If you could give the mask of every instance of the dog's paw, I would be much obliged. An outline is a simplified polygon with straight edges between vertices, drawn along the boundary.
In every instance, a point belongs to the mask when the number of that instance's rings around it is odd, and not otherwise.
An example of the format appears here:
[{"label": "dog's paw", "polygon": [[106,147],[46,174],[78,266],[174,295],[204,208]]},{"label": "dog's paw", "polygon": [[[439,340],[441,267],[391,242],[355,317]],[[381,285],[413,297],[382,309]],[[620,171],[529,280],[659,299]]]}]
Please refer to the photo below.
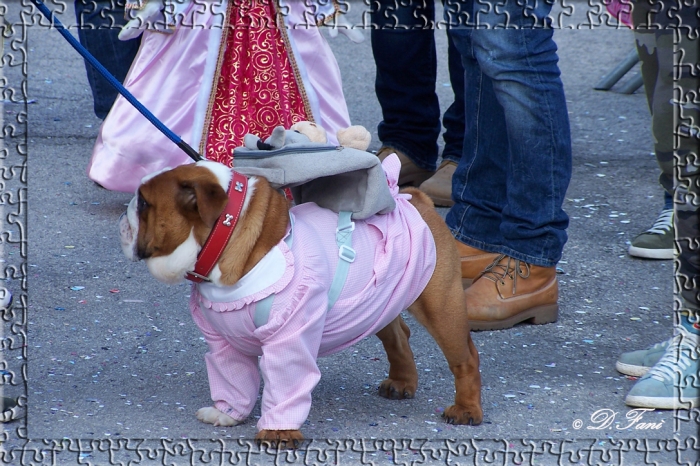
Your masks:
[{"label": "dog's paw", "polygon": [[198,410],[196,413],[196,418],[205,423],[212,424],[215,426],[223,426],[225,427],[238,425],[242,422],[235,419],[220,411],[214,407],[205,407]]},{"label": "dog's paw", "polygon": [[255,439],[259,445],[275,448],[299,448],[304,440],[302,433],[298,430],[262,430],[256,435]]},{"label": "dog's paw", "polygon": [[448,424],[463,425],[479,425],[483,420],[483,409],[479,406],[467,408],[457,405],[453,405],[444,410],[442,417]]},{"label": "dog's paw", "polygon": [[390,379],[388,378],[383,381],[378,388],[378,392],[380,396],[390,399],[410,399],[414,398],[417,387],[417,383]]}]

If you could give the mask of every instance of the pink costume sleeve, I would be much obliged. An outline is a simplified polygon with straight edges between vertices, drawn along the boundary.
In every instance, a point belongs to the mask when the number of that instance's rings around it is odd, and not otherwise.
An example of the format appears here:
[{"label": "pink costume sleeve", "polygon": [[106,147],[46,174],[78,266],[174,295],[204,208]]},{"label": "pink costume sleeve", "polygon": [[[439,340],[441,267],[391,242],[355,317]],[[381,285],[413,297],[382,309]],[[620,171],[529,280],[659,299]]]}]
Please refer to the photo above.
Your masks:
[{"label": "pink costume sleeve", "polygon": [[241,353],[234,348],[221,336],[212,327],[203,315],[197,303],[192,299],[191,304],[191,311],[193,319],[202,332],[210,350],[205,355],[211,395],[215,407],[220,411],[239,421],[245,420],[252,410],[256,402],[259,391],[260,381],[257,356],[251,356]]},{"label": "pink costume sleeve", "polygon": [[[261,407],[262,415],[257,425],[259,430],[290,430],[299,429],[307,418],[311,407],[311,394],[320,379],[320,372],[316,362],[324,328],[328,302],[326,291],[321,284],[312,283],[308,286],[302,286],[292,301],[289,309],[281,311],[277,316],[271,315],[270,323],[258,329],[263,345],[263,355],[260,361],[260,366],[264,381],[264,388]],[[273,315],[277,306],[273,305]]]},{"label": "pink costume sleeve", "polygon": [[331,2],[321,2],[315,6],[316,2],[292,0],[285,2],[281,2],[284,10],[283,18],[286,26],[290,43],[312,111],[315,122],[326,129],[329,143],[337,144],[336,134],[338,130],[346,128],[351,125],[349,114],[343,92],[342,81],[339,68],[335,57],[330,47],[319,28],[314,23],[315,18],[312,13],[328,9],[329,15],[334,9],[325,6]]},{"label": "pink costume sleeve", "polygon": [[[202,129],[211,83],[211,77],[218,53],[218,44],[222,29],[216,26],[218,18],[211,9],[187,7],[184,20],[186,24],[197,24],[198,27],[177,27],[172,34],[150,31],[143,32],[140,47],[123,84],[141,103],[172,131],[197,150]],[[134,193],[143,177],[168,167],[172,168],[192,161],[183,151],[158,130],[123,97],[119,95],[101,127],[86,171],[90,179],[110,190]]]}]

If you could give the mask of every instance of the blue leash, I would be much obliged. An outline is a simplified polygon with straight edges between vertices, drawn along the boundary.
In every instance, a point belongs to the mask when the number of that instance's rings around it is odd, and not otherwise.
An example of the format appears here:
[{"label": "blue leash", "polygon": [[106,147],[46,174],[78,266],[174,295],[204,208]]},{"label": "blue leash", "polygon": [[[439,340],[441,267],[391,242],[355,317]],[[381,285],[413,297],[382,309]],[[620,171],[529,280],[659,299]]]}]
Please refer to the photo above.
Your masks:
[{"label": "blue leash", "polygon": [[195,161],[205,160],[202,156],[167,127],[159,120],[130,93],[104,66],[81,45],[65,28],[62,24],[45,5],[41,0],[30,0],[39,10],[54,26],[80,55],[87,61],[130,103],[147,119],[158,129]]}]

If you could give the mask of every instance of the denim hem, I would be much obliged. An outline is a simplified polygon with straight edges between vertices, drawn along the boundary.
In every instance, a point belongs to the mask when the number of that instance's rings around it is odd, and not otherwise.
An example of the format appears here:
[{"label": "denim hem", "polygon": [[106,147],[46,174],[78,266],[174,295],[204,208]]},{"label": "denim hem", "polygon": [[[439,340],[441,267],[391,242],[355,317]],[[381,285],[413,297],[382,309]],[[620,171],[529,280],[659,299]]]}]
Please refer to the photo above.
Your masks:
[{"label": "denim hem", "polygon": [[417,166],[422,169],[432,171],[437,171],[437,154],[435,157],[435,162],[431,165],[426,164],[424,158],[416,156],[416,151],[403,144],[392,141],[381,141],[382,147],[389,147],[393,149],[397,150],[401,152],[407,157]]},{"label": "denim hem", "polygon": [[451,231],[455,239],[467,245],[490,253],[503,254],[513,258],[527,263],[531,265],[550,268],[555,267],[559,260],[560,259],[552,260],[547,258],[537,257],[521,253],[503,245],[492,245],[470,238],[459,233],[457,230],[451,229]]},{"label": "denim hem", "polygon": [[444,154],[443,152],[442,157],[440,163],[441,164],[446,161],[449,161],[458,164],[461,159],[461,154]]}]

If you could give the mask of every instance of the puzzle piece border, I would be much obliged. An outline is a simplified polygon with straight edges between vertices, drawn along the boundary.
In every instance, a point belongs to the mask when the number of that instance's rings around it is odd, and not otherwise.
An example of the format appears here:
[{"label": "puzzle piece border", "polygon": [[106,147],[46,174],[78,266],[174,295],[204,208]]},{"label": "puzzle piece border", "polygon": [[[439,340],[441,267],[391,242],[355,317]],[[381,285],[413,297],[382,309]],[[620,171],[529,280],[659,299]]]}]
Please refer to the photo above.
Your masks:
[{"label": "puzzle piece border", "polygon": [[[314,440],[305,443],[300,450],[293,451],[259,448],[252,439],[228,441],[211,439],[164,440],[132,439],[29,439],[26,419],[19,421],[13,436],[5,429],[0,440],[0,461],[9,464],[55,463],[68,458],[75,458],[79,464],[143,464],[147,461],[169,464],[187,462],[191,464],[254,464],[258,461],[299,462],[306,464],[349,463],[359,457],[361,464],[381,464],[383,460],[396,464],[458,463],[491,464],[525,464],[553,460],[560,464],[593,463],[666,464],[670,458],[680,464],[692,464],[700,453],[700,443],[695,435],[684,439],[644,440],[577,439],[573,440],[492,440],[364,439]],[[0,205],[13,209],[7,216],[8,231],[0,232],[0,243],[19,249],[14,261],[4,266],[4,281],[19,281],[21,292],[15,295],[17,301],[13,310],[2,315],[4,324],[10,324],[10,334],[2,340],[3,350],[20,352],[25,360],[21,367],[22,380],[13,372],[9,383],[24,384],[26,398],[26,342],[27,306],[26,261],[27,255],[26,210],[27,153],[26,106],[13,123],[2,122],[5,145],[0,153],[4,165],[0,171]],[[2,68],[20,66],[25,82],[27,78],[26,32],[28,27],[47,27],[49,23],[41,19],[26,0],[22,0],[23,19],[30,21],[22,24],[5,24],[2,28],[2,37],[11,44],[2,57]],[[605,10],[605,0],[588,0],[587,22],[569,26],[563,19],[581,2],[559,0],[563,12],[554,22],[555,27],[595,28],[601,26],[620,26]],[[3,87],[3,99],[15,105],[26,101],[27,96],[17,90],[26,89],[25,83],[5,83]],[[698,410],[676,412],[677,422],[699,422]],[[678,30],[693,35],[695,31],[679,24]],[[8,5],[0,5],[0,12],[7,13]],[[60,7],[61,1],[51,0],[54,5]],[[698,244],[698,238],[686,238]],[[8,150],[8,140],[13,146]]]}]

